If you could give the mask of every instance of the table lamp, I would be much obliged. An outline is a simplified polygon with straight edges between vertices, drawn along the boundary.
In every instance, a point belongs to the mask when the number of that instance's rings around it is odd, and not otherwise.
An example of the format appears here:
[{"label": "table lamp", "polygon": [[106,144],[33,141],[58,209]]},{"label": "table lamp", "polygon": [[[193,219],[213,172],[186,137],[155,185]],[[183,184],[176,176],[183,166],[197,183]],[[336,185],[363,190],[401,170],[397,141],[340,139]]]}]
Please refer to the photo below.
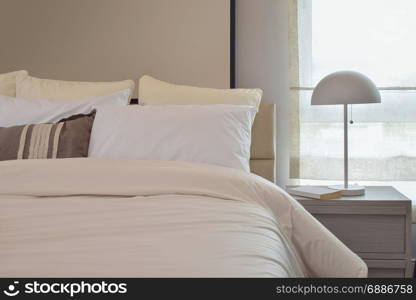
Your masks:
[{"label": "table lamp", "polygon": [[341,71],[330,74],[321,80],[313,91],[311,103],[313,105],[344,105],[344,185],[339,185],[329,186],[329,188],[342,191],[342,195],[349,196],[356,196],[365,194],[365,187],[357,185],[349,185],[348,178],[348,111],[347,113],[348,104],[381,103],[381,98],[380,94],[374,83],[367,77],[360,73],[352,71]]}]

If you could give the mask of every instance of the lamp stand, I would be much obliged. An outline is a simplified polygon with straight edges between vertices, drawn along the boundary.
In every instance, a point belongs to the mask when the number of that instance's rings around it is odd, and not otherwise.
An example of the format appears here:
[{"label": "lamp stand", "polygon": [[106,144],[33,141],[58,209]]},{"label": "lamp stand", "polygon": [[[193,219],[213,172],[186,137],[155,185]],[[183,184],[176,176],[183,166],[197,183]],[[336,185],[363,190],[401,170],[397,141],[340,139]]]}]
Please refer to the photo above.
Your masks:
[{"label": "lamp stand", "polygon": [[365,193],[365,187],[357,185],[349,185],[348,178],[348,109],[347,104],[344,104],[344,184],[342,185],[336,185],[328,186],[328,189],[329,188],[341,191],[343,196],[357,196],[364,195]]}]

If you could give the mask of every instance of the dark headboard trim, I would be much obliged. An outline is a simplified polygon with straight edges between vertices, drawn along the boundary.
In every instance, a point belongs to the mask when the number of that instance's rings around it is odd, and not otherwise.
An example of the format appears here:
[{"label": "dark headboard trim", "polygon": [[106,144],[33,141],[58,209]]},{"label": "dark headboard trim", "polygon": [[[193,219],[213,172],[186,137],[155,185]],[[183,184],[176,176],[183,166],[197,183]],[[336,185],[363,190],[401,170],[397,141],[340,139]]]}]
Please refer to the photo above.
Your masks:
[{"label": "dark headboard trim", "polygon": [[133,98],[130,100],[130,104],[133,105],[137,105],[138,103],[138,98]]},{"label": "dark headboard trim", "polygon": [[236,0],[230,0],[230,88],[236,88]]}]

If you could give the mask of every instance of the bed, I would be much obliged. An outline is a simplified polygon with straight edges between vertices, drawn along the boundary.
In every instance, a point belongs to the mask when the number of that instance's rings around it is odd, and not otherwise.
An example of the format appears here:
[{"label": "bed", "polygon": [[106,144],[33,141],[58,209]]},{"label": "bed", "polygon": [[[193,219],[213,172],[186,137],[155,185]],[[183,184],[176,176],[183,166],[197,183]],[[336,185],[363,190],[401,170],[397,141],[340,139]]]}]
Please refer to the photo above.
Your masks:
[{"label": "bed", "polygon": [[74,158],[51,160],[13,160],[0,162],[0,277],[366,277],[367,268],[363,261],[327,230],[288,194],[273,183],[275,164],[274,124],[275,112],[273,104],[262,104],[254,125],[250,161],[253,174],[225,167],[185,162],[94,158]]}]

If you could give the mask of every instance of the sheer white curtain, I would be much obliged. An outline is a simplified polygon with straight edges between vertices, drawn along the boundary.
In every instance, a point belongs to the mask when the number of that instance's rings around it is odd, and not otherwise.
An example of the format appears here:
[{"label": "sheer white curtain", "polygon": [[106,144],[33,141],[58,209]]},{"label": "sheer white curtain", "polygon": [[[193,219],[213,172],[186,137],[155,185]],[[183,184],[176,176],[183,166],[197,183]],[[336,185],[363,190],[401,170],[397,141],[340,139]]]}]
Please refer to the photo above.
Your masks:
[{"label": "sheer white curtain", "polygon": [[341,180],[343,175],[343,147],[342,106],[311,106],[310,101],[313,87],[327,74],[341,70],[355,70],[367,75],[374,81],[381,90],[382,104],[356,105],[352,106],[352,119],[355,123],[350,126],[350,179],[357,181],[406,181],[416,186],[416,166],[416,0],[291,0],[291,49],[293,118],[291,176],[296,179]]}]

